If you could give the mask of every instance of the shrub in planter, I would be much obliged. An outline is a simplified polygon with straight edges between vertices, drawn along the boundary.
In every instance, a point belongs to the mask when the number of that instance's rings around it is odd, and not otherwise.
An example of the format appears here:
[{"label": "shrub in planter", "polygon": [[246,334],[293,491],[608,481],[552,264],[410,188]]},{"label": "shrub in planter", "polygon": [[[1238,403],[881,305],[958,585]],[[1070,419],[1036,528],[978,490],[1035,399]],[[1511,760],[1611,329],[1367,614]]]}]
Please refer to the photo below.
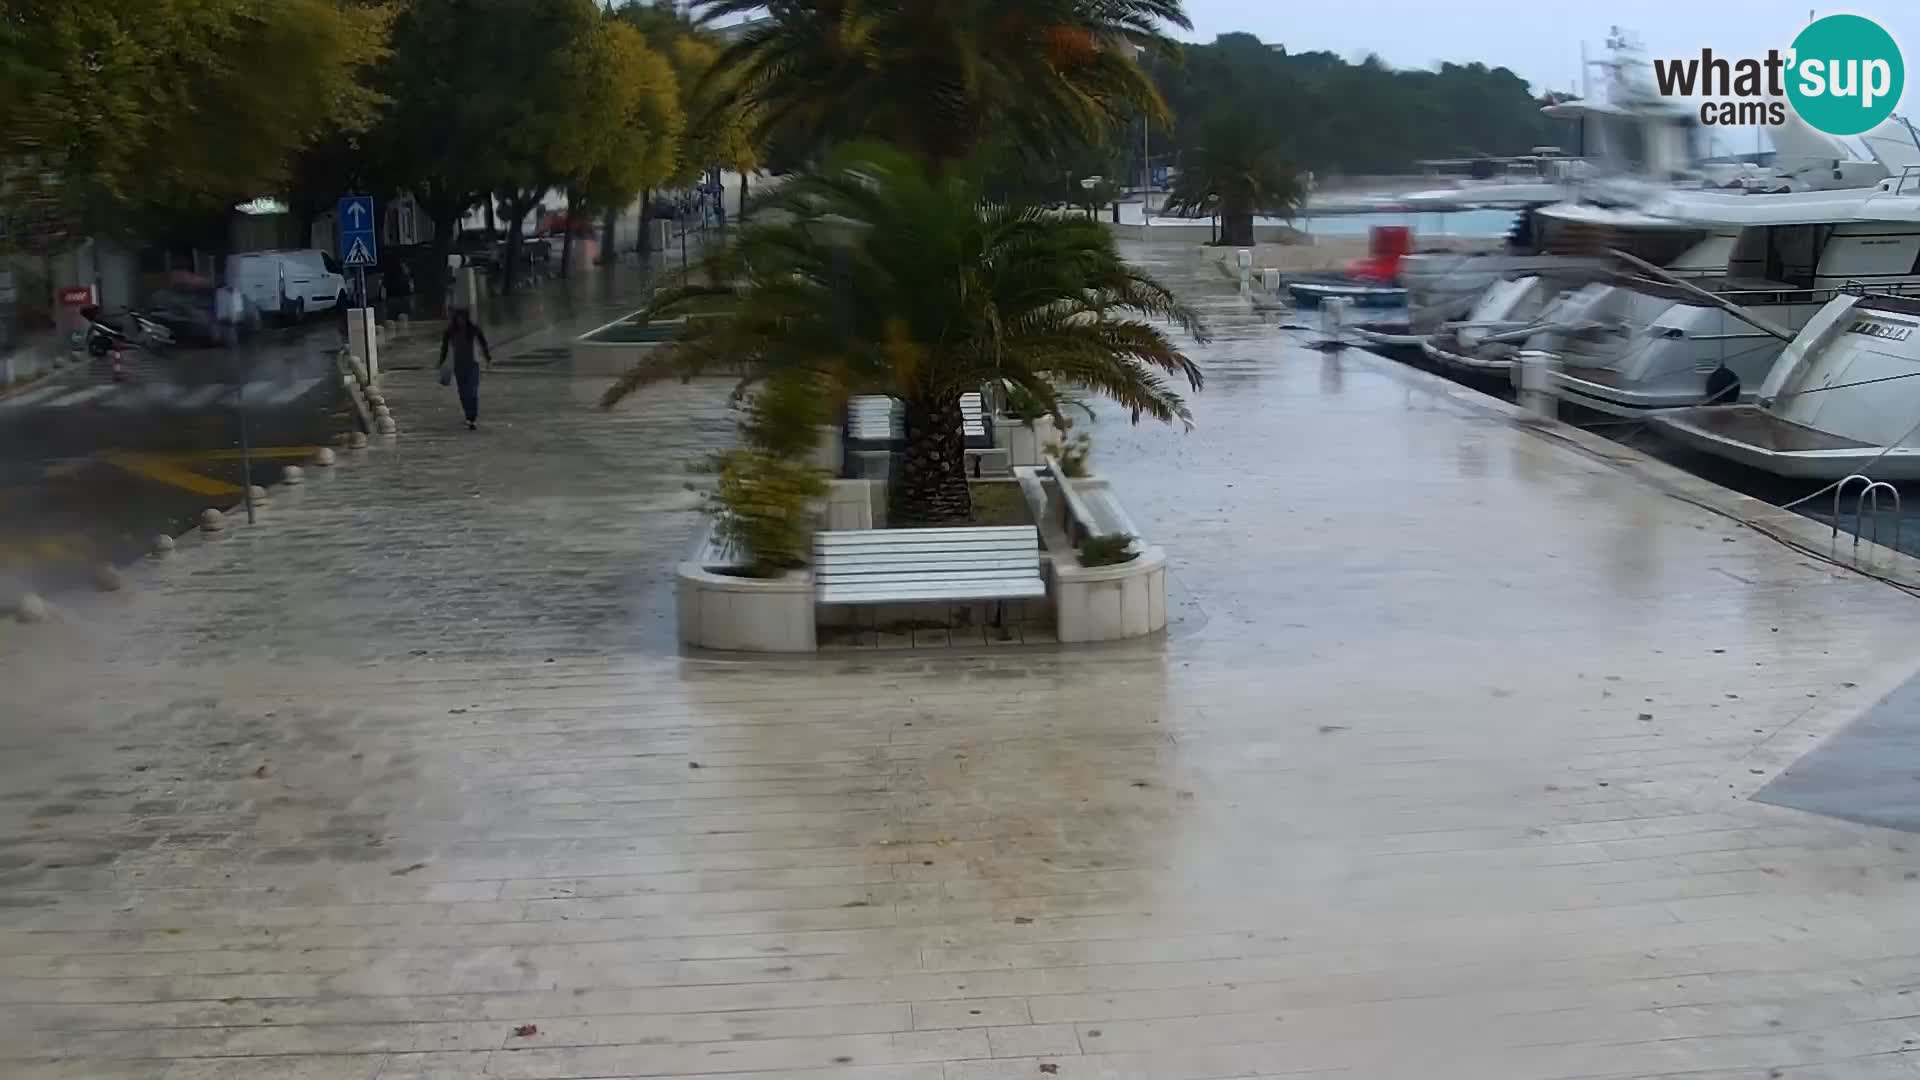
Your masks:
[{"label": "shrub in planter", "polygon": [[1135,560],[1137,553],[1129,549],[1134,537],[1124,534],[1109,534],[1089,537],[1079,547],[1079,560],[1083,567],[1098,567],[1122,564]]},{"label": "shrub in planter", "polygon": [[1085,478],[1090,475],[1089,468],[1092,447],[1090,437],[1084,432],[1065,439],[1060,442],[1050,443],[1046,448],[1047,454],[1057,459],[1069,479]]},{"label": "shrub in planter", "polygon": [[827,492],[827,482],[807,464],[756,450],[736,450],[720,456],[717,486],[709,504],[719,538],[748,557],[744,576],[773,578],[804,564],[811,544],[811,506]]}]

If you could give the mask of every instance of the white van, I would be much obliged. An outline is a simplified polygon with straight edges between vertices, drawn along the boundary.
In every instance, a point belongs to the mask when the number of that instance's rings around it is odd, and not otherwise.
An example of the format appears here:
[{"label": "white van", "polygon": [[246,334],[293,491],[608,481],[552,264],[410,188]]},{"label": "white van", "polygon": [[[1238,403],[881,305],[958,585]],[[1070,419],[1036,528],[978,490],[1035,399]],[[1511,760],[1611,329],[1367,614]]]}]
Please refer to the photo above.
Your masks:
[{"label": "white van", "polygon": [[286,249],[229,255],[225,281],[261,311],[295,322],[308,313],[331,311],[346,301],[346,282],[339,266],[330,255],[317,249]]}]

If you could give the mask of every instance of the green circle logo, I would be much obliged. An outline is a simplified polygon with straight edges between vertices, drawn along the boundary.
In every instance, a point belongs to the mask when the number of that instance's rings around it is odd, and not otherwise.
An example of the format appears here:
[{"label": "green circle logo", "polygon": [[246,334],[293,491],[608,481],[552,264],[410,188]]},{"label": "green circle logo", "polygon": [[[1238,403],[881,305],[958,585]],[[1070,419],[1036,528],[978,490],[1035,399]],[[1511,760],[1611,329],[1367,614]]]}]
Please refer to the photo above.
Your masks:
[{"label": "green circle logo", "polygon": [[1810,24],[1795,38],[1786,94],[1799,116],[1815,129],[1832,135],[1847,136],[1863,133],[1888,118],[1900,100],[1904,89],[1904,64],[1898,47],[1889,33],[1873,21],[1853,14],[1829,15]]}]

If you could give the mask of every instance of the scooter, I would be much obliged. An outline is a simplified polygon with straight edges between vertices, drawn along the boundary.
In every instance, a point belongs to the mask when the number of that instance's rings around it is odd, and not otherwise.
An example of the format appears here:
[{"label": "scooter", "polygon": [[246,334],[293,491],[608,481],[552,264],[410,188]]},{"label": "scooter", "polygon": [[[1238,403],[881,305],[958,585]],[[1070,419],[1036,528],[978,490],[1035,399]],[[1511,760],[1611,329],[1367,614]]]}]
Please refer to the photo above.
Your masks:
[{"label": "scooter", "polygon": [[81,308],[80,315],[88,324],[84,345],[90,358],[108,361],[110,378],[116,383],[128,382],[132,377],[126,362],[127,352],[144,350],[157,356],[164,355],[162,349],[172,344],[172,335],[165,327],[135,311],[126,313],[134,333],[129,333],[103,320],[99,306],[91,305]]}]

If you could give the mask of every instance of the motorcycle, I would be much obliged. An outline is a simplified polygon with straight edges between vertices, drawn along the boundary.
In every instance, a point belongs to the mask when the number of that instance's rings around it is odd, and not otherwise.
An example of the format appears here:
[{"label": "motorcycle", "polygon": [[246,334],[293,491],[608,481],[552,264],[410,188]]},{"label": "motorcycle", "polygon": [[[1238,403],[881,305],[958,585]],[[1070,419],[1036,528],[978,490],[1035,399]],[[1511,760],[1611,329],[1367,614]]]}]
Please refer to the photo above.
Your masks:
[{"label": "motorcycle", "polygon": [[129,382],[132,377],[127,361],[128,353],[143,351],[159,356],[172,344],[173,336],[167,328],[138,312],[128,311],[125,317],[128,329],[121,329],[104,320],[99,307],[91,305],[81,309],[80,316],[89,324],[84,338],[87,355],[94,361],[107,363],[107,373],[114,383]]}]

